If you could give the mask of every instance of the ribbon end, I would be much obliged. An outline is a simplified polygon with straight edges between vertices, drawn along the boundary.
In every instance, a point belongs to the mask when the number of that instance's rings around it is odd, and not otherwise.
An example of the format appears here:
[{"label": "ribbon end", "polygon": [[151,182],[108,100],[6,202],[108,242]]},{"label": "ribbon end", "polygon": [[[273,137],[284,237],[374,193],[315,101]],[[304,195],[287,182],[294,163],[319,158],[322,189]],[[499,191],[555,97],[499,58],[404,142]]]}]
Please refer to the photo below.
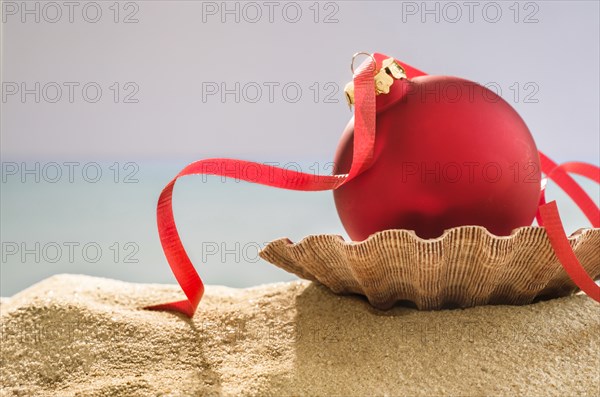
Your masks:
[{"label": "ribbon end", "polygon": [[578,288],[588,295],[591,298],[600,303],[600,286],[596,284],[594,279],[589,275],[576,256],[570,244],[563,227],[556,202],[552,201],[539,207],[539,212],[548,236],[549,241],[559,262]]},{"label": "ribbon end", "polygon": [[143,308],[144,310],[161,311],[172,311],[180,313],[186,316],[191,319],[194,316],[195,310],[187,299],[182,301],[180,301],[162,304],[157,305],[147,306]]}]

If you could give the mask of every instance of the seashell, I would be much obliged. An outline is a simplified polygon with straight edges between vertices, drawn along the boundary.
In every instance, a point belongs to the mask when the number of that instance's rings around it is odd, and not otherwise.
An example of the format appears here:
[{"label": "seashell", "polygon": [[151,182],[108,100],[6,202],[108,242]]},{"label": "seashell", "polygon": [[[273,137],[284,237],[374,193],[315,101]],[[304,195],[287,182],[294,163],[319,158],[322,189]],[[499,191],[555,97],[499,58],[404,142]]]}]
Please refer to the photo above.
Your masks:
[{"label": "seashell", "polygon": [[[286,238],[271,241],[259,254],[262,258],[297,276],[323,284],[337,294],[360,294],[366,296],[371,305],[380,309],[387,309],[401,301],[411,301],[418,309],[426,310],[494,304],[523,305],[539,300],[569,295],[577,289],[555,256],[544,228],[530,226],[515,229],[510,236],[496,236],[479,226],[463,226],[446,230],[440,238],[424,240],[409,230],[388,230],[376,233],[361,242],[346,242],[340,235],[312,235],[295,244]],[[577,257],[590,276],[596,281],[600,275],[600,229],[580,229],[568,238]]]}]

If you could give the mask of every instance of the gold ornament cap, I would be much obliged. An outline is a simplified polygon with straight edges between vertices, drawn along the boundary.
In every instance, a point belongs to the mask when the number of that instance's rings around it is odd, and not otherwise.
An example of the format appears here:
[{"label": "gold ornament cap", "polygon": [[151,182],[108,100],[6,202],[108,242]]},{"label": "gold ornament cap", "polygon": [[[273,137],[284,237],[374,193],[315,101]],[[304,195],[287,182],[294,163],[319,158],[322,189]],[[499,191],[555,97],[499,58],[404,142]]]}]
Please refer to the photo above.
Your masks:
[{"label": "gold ornament cap", "polygon": [[[375,71],[375,78],[374,76],[376,95],[385,94],[390,93],[390,88],[393,84],[395,80],[406,79],[407,77],[405,70],[394,58],[388,58],[383,61],[380,69]],[[350,82],[345,86],[344,90],[347,102],[350,108],[351,109],[354,104],[354,86],[353,82]],[[354,61],[357,56],[362,54],[370,57],[376,65],[376,61],[373,55],[365,52],[359,52],[353,55],[351,66],[351,70],[354,75]]]}]

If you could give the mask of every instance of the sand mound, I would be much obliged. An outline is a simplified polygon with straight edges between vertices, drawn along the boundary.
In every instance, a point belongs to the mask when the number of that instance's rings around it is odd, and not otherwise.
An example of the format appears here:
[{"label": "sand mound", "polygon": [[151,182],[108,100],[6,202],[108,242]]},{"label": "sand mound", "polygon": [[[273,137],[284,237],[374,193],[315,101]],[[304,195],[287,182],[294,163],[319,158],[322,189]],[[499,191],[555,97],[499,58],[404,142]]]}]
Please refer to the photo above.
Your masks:
[{"label": "sand mound", "polygon": [[172,285],[141,285],[84,276],[60,275],[48,279],[12,297],[1,301],[2,351],[1,374],[1,396],[96,396],[303,395],[499,395],[556,396],[575,395],[596,396],[600,394],[600,306],[587,297],[579,295],[523,306],[491,306],[449,311],[426,312],[400,307],[384,312],[373,309],[362,297],[337,297],[321,286],[305,282],[275,284],[242,290],[209,285],[199,311],[192,321],[175,314],[141,310],[142,306],[181,298],[179,287]]}]

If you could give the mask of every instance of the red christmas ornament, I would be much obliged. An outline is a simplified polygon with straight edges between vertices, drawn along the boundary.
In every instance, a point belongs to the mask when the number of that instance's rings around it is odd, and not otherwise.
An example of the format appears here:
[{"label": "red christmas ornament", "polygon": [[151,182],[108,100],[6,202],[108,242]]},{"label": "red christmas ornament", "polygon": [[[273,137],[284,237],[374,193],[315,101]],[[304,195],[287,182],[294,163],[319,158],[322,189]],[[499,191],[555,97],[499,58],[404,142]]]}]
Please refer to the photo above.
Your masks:
[{"label": "red christmas ornament", "polygon": [[493,92],[472,82],[454,77],[432,76],[384,55],[362,53],[370,57],[345,90],[350,104],[356,99],[355,118],[346,126],[335,158],[336,168],[334,175],[315,175],[244,160],[218,158],[199,160],[185,167],[165,186],[158,200],[157,217],[159,236],[168,262],[187,299],[146,307],[153,310],[173,310],[192,317],[204,293],[204,285],[183,246],[176,227],[172,205],[173,188],[178,178],[188,175],[201,174],[235,177],[246,181],[279,188],[303,191],[333,190],[337,209],[344,226],[353,240],[363,240],[376,231],[390,229],[413,229],[421,238],[437,237],[446,229],[462,225],[480,225],[496,235],[507,235],[516,227],[529,225],[535,216],[546,232],[556,255],[575,284],[594,299],[600,302],[600,288],[587,273],[575,255],[565,234],[555,202],[545,203],[544,191],[540,187],[540,171],[566,191],[596,228],[600,227],[600,209],[568,173],[578,174],[600,183],[600,169],[594,165],[577,162],[557,164],[538,151],[525,123],[510,106]]},{"label": "red christmas ornament", "polygon": [[[391,88],[395,97],[392,104],[385,94],[377,97],[376,135],[373,162],[367,170],[334,191],[335,204],[343,224],[351,239],[359,241],[378,231],[390,229],[412,229],[422,238],[439,237],[445,229],[463,225],[480,225],[497,235],[509,235],[514,228],[531,225],[539,203],[541,172],[537,148],[527,127],[515,110],[505,101],[487,88],[460,78],[444,76],[422,76],[407,80],[397,80]],[[354,120],[351,120],[343,133],[335,158],[336,174],[346,174],[352,165]]]}]

